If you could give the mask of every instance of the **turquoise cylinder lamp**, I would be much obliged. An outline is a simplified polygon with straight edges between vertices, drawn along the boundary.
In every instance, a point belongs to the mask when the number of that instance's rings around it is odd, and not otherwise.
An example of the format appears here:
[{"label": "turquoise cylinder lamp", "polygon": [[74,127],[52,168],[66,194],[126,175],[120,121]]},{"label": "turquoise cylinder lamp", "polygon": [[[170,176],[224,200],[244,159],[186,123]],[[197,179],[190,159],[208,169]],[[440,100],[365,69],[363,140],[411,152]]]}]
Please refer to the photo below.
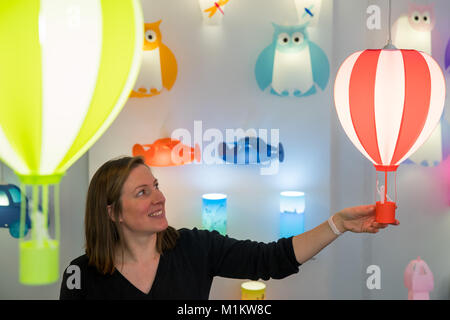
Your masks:
[{"label": "turquoise cylinder lamp", "polygon": [[296,191],[285,191],[280,193],[280,238],[286,238],[300,234],[304,232],[305,214],[305,193]]},{"label": "turquoise cylinder lamp", "polygon": [[211,231],[214,230],[218,231],[221,235],[226,235],[227,225],[227,195],[218,193],[211,193],[209,194],[204,194],[202,197],[202,222],[203,228]]}]

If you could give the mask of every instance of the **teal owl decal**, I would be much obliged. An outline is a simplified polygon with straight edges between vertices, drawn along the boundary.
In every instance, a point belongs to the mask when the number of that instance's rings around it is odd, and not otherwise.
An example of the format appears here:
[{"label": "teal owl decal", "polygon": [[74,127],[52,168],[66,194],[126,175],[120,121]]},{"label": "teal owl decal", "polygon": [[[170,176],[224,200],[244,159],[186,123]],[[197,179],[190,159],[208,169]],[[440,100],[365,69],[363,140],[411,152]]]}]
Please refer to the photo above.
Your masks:
[{"label": "teal owl decal", "polygon": [[290,96],[303,97],[312,95],[316,93],[318,86],[322,91],[326,88],[329,78],[330,72],[330,68],[327,56],[321,48],[313,42],[309,40],[308,34],[306,29],[308,24],[288,26],[283,26],[273,23],[274,29],[273,42],[262,51],[257,60],[255,68],[255,75],[259,88],[264,91],[270,86],[270,93],[280,96]]}]

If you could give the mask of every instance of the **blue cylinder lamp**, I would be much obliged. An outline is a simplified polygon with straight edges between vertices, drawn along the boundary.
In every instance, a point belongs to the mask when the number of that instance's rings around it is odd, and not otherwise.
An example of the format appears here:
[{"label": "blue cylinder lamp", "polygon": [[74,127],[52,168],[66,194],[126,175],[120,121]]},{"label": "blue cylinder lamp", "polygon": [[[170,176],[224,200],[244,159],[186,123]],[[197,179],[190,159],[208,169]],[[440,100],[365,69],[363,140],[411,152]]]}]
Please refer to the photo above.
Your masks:
[{"label": "blue cylinder lamp", "polygon": [[305,193],[296,191],[285,191],[280,193],[280,238],[286,238],[300,234],[304,232],[305,214]]},{"label": "blue cylinder lamp", "polygon": [[218,193],[211,193],[209,194],[204,194],[202,197],[202,222],[203,228],[211,231],[214,230],[218,231],[221,235],[226,235],[227,223],[227,195]]}]

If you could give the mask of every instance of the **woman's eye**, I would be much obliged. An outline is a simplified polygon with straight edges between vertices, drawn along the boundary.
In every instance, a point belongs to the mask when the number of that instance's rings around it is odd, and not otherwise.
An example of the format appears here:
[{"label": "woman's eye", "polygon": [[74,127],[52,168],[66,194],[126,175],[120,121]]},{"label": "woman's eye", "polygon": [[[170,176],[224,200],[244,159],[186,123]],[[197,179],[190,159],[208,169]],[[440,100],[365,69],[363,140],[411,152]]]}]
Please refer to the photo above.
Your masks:
[{"label": "woman's eye", "polygon": [[159,183],[156,183],[155,186],[155,188],[159,190]]},{"label": "woman's eye", "polygon": [[137,195],[138,196],[140,196],[146,193],[146,191],[147,190],[143,189],[139,191]]}]

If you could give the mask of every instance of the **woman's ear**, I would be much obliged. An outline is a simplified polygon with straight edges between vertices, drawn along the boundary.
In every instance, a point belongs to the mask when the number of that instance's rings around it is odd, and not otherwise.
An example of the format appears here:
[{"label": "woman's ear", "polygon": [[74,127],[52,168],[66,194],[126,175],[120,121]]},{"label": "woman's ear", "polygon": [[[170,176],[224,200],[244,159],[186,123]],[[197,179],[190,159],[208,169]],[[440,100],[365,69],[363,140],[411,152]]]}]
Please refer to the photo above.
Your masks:
[{"label": "woman's ear", "polygon": [[[112,207],[112,205],[108,205],[107,208],[108,214],[110,218],[113,222],[117,222],[115,220],[114,213]],[[119,223],[123,221],[121,217],[119,217]]]},{"label": "woman's ear", "polygon": [[107,205],[107,208],[108,214],[110,218],[114,223],[115,221],[112,209],[112,205]]}]

